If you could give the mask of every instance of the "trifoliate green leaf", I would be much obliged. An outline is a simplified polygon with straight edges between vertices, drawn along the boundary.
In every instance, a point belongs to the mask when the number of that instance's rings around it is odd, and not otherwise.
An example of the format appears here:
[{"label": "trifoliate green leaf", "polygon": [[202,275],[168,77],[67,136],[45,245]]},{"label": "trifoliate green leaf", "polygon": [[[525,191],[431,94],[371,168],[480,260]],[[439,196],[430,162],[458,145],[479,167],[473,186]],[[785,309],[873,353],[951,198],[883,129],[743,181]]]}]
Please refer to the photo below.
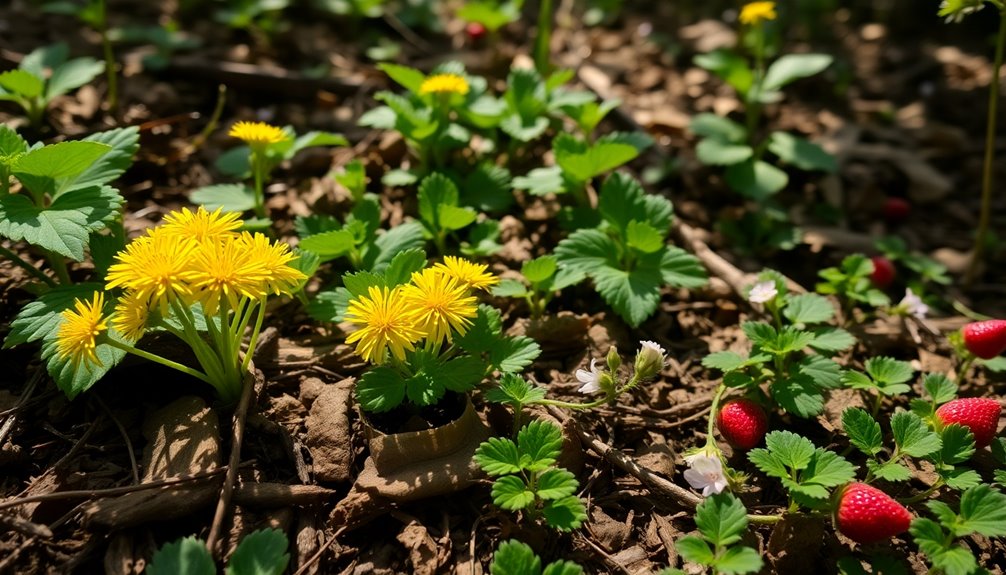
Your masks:
[{"label": "trifoliate green leaf", "polygon": [[826,353],[842,351],[851,348],[856,342],[855,337],[850,333],[842,328],[834,327],[816,327],[809,330],[814,335],[814,339],[808,345],[815,350]]},{"label": "trifoliate green leaf", "polygon": [[541,354],[541,348],[537,342],[527,336],[510,336],[498,338],[493,345],[490,354],[490,361],[494,368],[502,372],[521,372],[535,360]]},{"label": "trifoliate green leaf", "polygon": [[785,466],[797,470],[805,469],[810,464],[815,453],[815,447],[811,441],[793,432],[776,430],[769,433],[765,439],[767,449],[781,461]]},{"label": "trifoliate green leaf", "polygon": [[552,423],[539,420],[535,420],[523,427],[518,433],[517,444],[520,455],[521,467],[530,471],[539,472],[554,464],[560,453],[562,444],[562,433],[560,428]]},{"label": "trifoliate green leaf", "polygon": [[925,457],[941,449],[942,445],[940,437],[927,426],[917,415],[908,411],[900,411],[891,416],[891,427],[895,442],[901,452],[912,457]]},{"label": "trifoliate green leaf", "polygon": [[490,569],[491,575],[541,575],[541,562],[529,545],[515,540],[508,540],[500,545],[496,551]]},{"label": "trifoliate green leaf", "polygon": [[680,539],[675,542],[675,547],[678,553],[687,561],[704,565],[710,565],[714,562],[715,558],[713,550],[705,540],[696,536],[687,536]]},{"label": "trifoliate green leaf", "polygon": [[596,268],[590,274],[600,295],[630,326],[637,327],[655,311],[659,302],[662,279],[658,270],[640,266],[629,272],[605,266]]},{"label": "trifoliate green leaf", "polygon": [[546,255],[528,261],[523,263],[520,271],[527,281],[533,284],[540,283],[552,278],[555,274],[557,269],[557,258],[553,255]]},{"label": "trifoliate green leaf", "polygon": [[535,494],[518,475],[506,475],[496,479],[492,487],[491,493],[494,503],[501,508],[512,511],[523,509],[534,502]]},{"label": "trifoliate green leaf", "polygon": [[760,571],[763,565],[763,559],[756,550],[750,547],[742,546],[736,546],[729,549],[715,561],[715,568],[717,572],[731,575],[751,573]]},{"label": "trifoliate green leaf", "polygon": [[504,475],[518,473],[522,470],[517,445],[512,441],[506,438],[491,438],[481,444],[476,451],[474,459],[485,472],[491,476]]},{"label": "trifoliate green leaf", "polygon": [[882,431],[880,425],[866,410],[859,408],[848,408],[842,412],[842,423],[845,433],[849,437],[850,443],[862,452],[871,457],[880,452],[883,446],[882,437]]},{"label": "trifoliate green leaf", "polygon": [[953,531],[957,537],[975,532],[988,537],[996,537],[1006,535],[1006,495],[986,485],[980,485],[969,489],[962,494],[960,504],[959,523],[954,526]]},{"label": "trifoliate green leaf", "polygon": [[664,236],[670,227],[673,213],[672,203],[664,197],[646,193],[638,181],[627,174],[615,173],[605,179],[598,196],[598,209],[603,219],[624,234],[633,220],[647,223]]},{"label": "trifoliate green leaf", "polygon": [[875,357],[867,360],[865,366],[867,373],[883,387],[893,384],[901,384],[911,379],[914,373],[910,363],[893,359],[889,357]]},{"label": "trifoliate green leaf", "polygon": [[942,373],[928,373],[923,377],[922,384],[923,389],[926,395],[932,403],[939,405],[950,401],[957,397],[957,384]]},{"label": "trifoliate green leaf", "polygon": [[517,409],[522,406],[545,398],[546,392],[544,388],[534,386],[520,375],[513,373],[506,373],[501,376],[498,386],[485,392],[486,400],[498,403],[509,403]]},{"label": "trifoliate green leaf", "polygon": [[277,529],[262,529],[245,536],[238,545],[228,562],[226,575],[281,575],[286,569],[291,554],[287,553],[288,543],[286,535]]},{"label": "trifoliate green leaf", "polygon": [[867,461],[867,469],[878,478],[886,481],[895,482],[906,481],[911,478],[911,471],[903,465],[895,461],[891,461],[880,463],[873,461]]},{"label": "trifoliate green leaf", "polygon": [[983,478],[975,471],[971,469],[960,467],[946,470],[940,470],[939,474],[949,488],[961,491],[983,484]]},{"label": "trifoliate green leaf", "polygon": [[940,433],[940,437],[942,442],[942,447],[939,455],[939,459],[943,464],[955,465],[961,463],[970,459],[975,452],[974,436],[968,427],[954,423],[945,426]]},{"label": "trifoliate green leaf", "polygon": [[[832,451],[817,447],[809,464],[800,476],[801,486],[814,485],[827,488],[834,487],[850,482],[855,478],[856,469],[850,462],[840,455]],[[817,498],[827,497],[827,490],[823,496]]]}]

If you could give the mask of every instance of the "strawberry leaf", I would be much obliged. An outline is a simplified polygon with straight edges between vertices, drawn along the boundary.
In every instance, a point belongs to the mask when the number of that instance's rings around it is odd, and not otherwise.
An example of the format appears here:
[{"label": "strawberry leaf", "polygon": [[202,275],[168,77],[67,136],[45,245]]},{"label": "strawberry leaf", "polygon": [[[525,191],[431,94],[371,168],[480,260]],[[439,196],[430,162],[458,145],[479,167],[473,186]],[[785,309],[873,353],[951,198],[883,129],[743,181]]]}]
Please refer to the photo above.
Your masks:
[{"label": "strawberry leaf", "polygon": [[852,445],[865,454],[872,457],[879,453],[883,447],[882,438],[882,431],[879,423],[866,411],[860,408],[847,408],[842,415],[842,422],[844,430]]},{"label": "strawberry leaf", "polygon": [[934,432],[914,413],[907,411],[898,411],[891,419],[891,426],[895,442],[900,452],[913,457],[925,457],[941,449],[942,442],[939,436]]}]

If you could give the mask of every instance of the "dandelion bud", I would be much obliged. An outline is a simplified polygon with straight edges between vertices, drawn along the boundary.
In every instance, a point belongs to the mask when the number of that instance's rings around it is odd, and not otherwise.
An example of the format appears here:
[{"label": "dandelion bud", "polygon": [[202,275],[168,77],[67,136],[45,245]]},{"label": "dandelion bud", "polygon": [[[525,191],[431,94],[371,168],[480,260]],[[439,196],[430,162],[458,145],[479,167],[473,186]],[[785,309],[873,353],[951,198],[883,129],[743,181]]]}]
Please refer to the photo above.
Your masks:
[{"label": "dandelion bud", "polygon": [[649,379],[655,377],[663,369],[665,361],[665,353],[663,348],[654,342],[648,341],[642,341],[640,349],[636,356],[634,364],[635,376],[640,381]]}]

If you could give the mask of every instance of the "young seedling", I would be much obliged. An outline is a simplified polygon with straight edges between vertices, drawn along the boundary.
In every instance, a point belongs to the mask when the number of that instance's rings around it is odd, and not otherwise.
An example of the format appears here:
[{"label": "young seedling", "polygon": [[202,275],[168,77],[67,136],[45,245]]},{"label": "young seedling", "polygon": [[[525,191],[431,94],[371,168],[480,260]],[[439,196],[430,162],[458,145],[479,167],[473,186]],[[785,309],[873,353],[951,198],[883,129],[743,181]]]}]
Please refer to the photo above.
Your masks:
[{"label": "young seedling", "polygon": [[918,547],[926,556],[934,571],[950,575],[967,575],[980,572],[978,562],[969,548],[957,544],[958,539],[974,534],[979,534],[988,537],[1000,537],[1006,535],[1006,496],[987,485],[977,485],[966,490],[961,496],[958,513],[941,501],[928,501],[926,505],[937,520],[924,517],[915,518],[911,523],[910,531]]},{"label": "young seedling", "polygon": [[475,222],[478,215],[476,211],[469,207],[459,206],[459,192],[457,186],[445,175],[438,173],[434,173],[424,178],[420,185],[418,193],[419,215],[427,236],[432,239],[438,253],[443,254],[447,251],[446,241],[449,234],[467,227]]},{"label": "young seedling", "polygon": [[787,512],[797,512],[801,507],[816,510],[827,509],[830,489],[847,483],[855,479],[855,467],[843,457],[827,449],[815,447],[810,440],[790,431],[772,431],[765,438],[766,447],[753,449],[748,454],[748,459],[762,472],[779,480],[788,493]]},{"label": "young seedling", "polygon": [[878,414],[884,397],[899,395],[909,392],[911,388],[906,382],[912,379],[914,371],[910,363],[893,359],[889,357],[876,357],[865,360],[865,373],[853,370],[846,370],[842,376],[842,381],[848,388],[869,391],[875,393],[871,412],[874,417]]},{"label": "young seedling", "polygon": [[522,263],[521,272],[523,281],[512,279],[503,279],[493,290],[494,296],[503,297],[523,298],[527,302],[532,318],[536,319],[541,317],[556,293],[572,284],[567,282],[576,278],[570,275],[558,276],[558,258],[553,255],[545,255]]},{"label": "young seedling", "polygon": [[590,278],[601,297],[632,327],[637,327],[655,312],[660,299],[661,288],[665,285],[690,288],[700,287],[706,283],[706,273],[700,261],[680,248],[667,245],[666,238],[671,226],[673,209],[670,201],[662,197],[646,194],[638,182],[625,174],[613,174],[603,183],[596,212],[602,221],[595,227],[582,227],[560,242],[555,251],[559,270],[554,281],[565,286]]},{"label": "young seedling", "polygon": [[[262,529],[249,534],[243,538],[231,556],[225,571],[225,575],[280,575],[285,572],[290,558],[287,538],[281,531],[274,529]],[[149,575],[217,575],[218,571],[211,555],[203,541],[191,536],[164,545],[154,555],[145,572]]]},{"label": "young seedling", "polygon": [[12,101],[20,106],[25,112],[31,125],[36,129],[41,127],[44,114],[50,103],[57,97],[68,93],[90,82],[105,70],[105,64],[92,58],[85,57],[68,60],[69,50],[66,44],[61,43],[36,49],[23,58],[17,69],[0,73],[0,100]]},{"label": "young seedling", "polygon": [[106,101],[111,112],[117,108],[118,97],[116,64],[112,47],[112,37],[108,28],[107,7],[107,0],[85,0],[81,5],[71,0],[59,0],[46,3],[43,7],[43,11],[55,13],[71,14],[75,16],[82,22],[97,31],[101,36],[107,85]]},{"label": "young seedling", "polygon": [[490,568],[491,575],[580,575],[584,572],[581,567],[573,562],[560,560],[550,563],[542,569],[541,560],[527,544],[514,540],[508,540],[500,545],[494,555]]},{"label": "young seedling", "polygon": [[493,502],[501,508],[512,511],[523,511],[532,520],[542,517],[549,526],[564,531],[569,531],[580,526],[587,516],[584,504],[575,494],[579,487],[576,477],[570,472],[554,465],[561,452],[562,432],[559,427],[551,423],[536,420],[529,423],[518,432],[516,442],[506,438],[491,438],[480,445],[475,454],[475,460],[483,470],[491,476],[496,477],[492,489]]},{"label": "young seedling", "polygon": [[699,530],[699,535],[690,535],[675,541],[675,547],[685,560],[709,568],[712,573],[737,574],[751,573],[761,570],[763,563],[762,558],[754,548],[739,544],[748,526],[747,510],[741,502],[730,493],[721,493],[705,498],[697,507],[695,513],[695,523]]},{"label": "young seedling", "polygon": [[843,315],[848,323],[852,321],[852,309],[859,304],[864,304],[876,308],[890,305],[890,298],[872,283],[872,277],[875,271],[874,261],[862,254],[854,254],[844,258],[839,267],[826,268],[817,274],[824,280],[816,285],[815,291],[820,294],[837,296],[842,306]]}]

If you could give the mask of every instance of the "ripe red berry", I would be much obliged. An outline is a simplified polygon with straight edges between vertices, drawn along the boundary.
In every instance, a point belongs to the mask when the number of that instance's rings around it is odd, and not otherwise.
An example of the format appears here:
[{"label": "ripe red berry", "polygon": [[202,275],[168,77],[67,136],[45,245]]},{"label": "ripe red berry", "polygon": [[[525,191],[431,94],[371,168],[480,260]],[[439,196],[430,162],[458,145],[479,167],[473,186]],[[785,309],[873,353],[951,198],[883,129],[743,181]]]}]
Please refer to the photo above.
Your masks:
[{"label": "ripe red berry", "polygon": [[967,324],[962,329],[963,340],[968,350],[976,356],[983,359],[991,359],[1006,351],[1006,320],[987,320]]},{"label": "ripe red berry", "polygon": [[468,37],[472,42],[477,42],[484,38],[487,32],[486,26],[478,22],[469,22],[466,26],[465,30]]},{"label": "ripe red berry", "polygon": [[913,517],[906,508],[879,489],[863,483],[852,483],[842,489],[839,495],[835,518],[836,525],[839,531],[851,539],[862,544],[874,543],[891,537],[907,530]]},{"label": "ripe red berry", "polygon": [[884,219],[889,223],[894,224],[900,223],[907,219],[911,211],[911,205],[906,199],[898,197],[888,197],[885,201],[883,205],[882,211]]},{"label": "ripe red berry", "polygon": [[893,263],[888,258],[881,256],[875,256],[871,259],[874,269],[871,275],[871,281],[878,289],[885,289],[893,283],[896,271]]},{"label": "ripe red berry", "polygon": [[717,416],[717,426],[724,439],[735,448],[749,450],[759,445],[763,440],[768,428],[767,416],[764,410],[756,403],[748,399],[742,398],[729,401],[723,405]]},{"label": "ripe red berry", "polygon": [[997,431],[1001,410],[1001,406],[997,400],[988,398],[964,398],[953,400],[939,407],[935,414],[945,426],[954,423],[962,425],[970,429],[974,437],[976,447],[980,449],[990,445]]}]

